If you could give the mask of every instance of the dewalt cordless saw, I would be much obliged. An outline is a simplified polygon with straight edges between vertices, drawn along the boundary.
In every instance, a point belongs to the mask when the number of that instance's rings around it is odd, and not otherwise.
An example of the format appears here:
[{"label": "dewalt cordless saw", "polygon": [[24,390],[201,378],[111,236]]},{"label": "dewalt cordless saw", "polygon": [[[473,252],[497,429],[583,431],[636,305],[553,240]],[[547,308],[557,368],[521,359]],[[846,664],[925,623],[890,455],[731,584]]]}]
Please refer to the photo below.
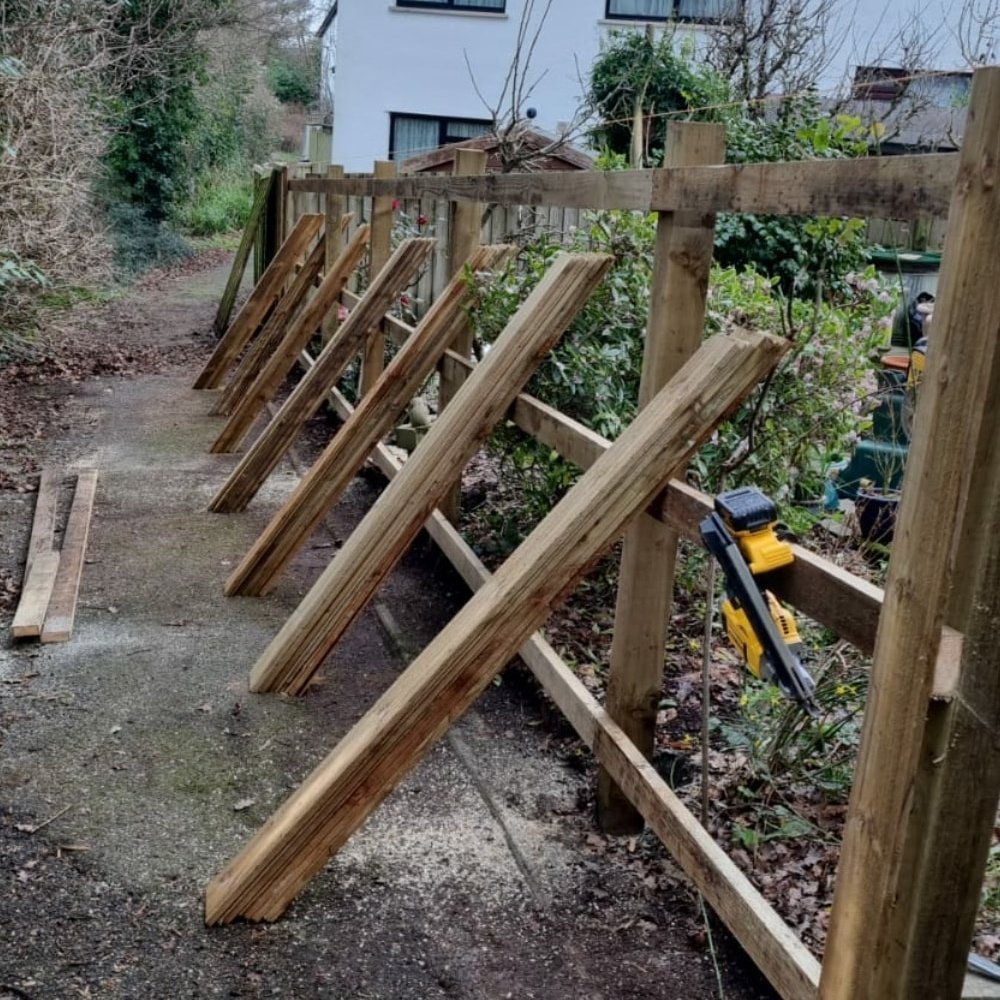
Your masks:
[{"label": "dewalt cordless saw", "polygon": [[754,675],[774,684],[812,716],[818,714],[814,681],[801,662],[802,647],[794,618],[769,590],[760,587],[756,579],[795,561],[791,545],[776,534],[777,510],[774,502],[756,488],[746,487],[721,493],[715,499],[715,511],[699,523],[701,536],[709,552],[717,559],[725,574],[727,595],[722,607],[727,635]]}]

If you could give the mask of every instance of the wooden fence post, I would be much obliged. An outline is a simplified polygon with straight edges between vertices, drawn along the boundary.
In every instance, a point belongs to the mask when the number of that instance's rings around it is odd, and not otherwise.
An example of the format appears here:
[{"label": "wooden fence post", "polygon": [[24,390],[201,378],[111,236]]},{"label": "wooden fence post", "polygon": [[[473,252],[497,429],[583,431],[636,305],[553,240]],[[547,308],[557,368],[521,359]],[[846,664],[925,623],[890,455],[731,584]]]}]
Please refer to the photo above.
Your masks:
[{"label": "wooden fence post", "polygon": [[[659,521],[644,513],[632,524],[626,534],[622,554],[606,707],[611,716],[646,757],[652,756],[657,712],[663,683],[664,650],[671,606],[678,535]],[[661,212],[658,219],[650,307],[639,395],[641,409],[696,351],[703,337],[705,305],[714,238],[714,216]],[[722,163],[725,156],[725,138],[723,126],[701,123],[669,123],[664,166],[675,167]],[[642,829],[643,818],[602,767],[598,780],[598,816],[601,827],[609,832],[631,832]]]},{"label": "wooden fence post", "polygon": [[[996,408],[1000,398],[1000,361],[995,319],[1000,313],[1000,261],[994,248],[1000,225],[1000,190],[995,181],[1000,158],[1000,68],[976,70],[948,227],[948,246],[942,266],[932,342],[918,403],[878,633],[855,779],[847,818],[820,990],[823,1000],[894,1000],[912,996],[943,997],[959,996],[983,866],[983,850],[996,814],[996,769],[977,785],[979,770],[997,758],[996,649],[983,654],[981,613],[996,605],[996,594],[977,594],[964,580],[989,580],[976,571],[995,557],[995,536],[996,473]],[[927,711],[933,670],[946,611],[962,627],[975,627],[973,648],[963,659],[954,712],[942,738],[940,713]],[[974,596],[983,598],[988,605],[969,618]],[[956,598],[947,610],[955,569],[959,569]],[[937,746],[941,756],[921,764],[923,755]],[[956,553],[969,563],[956,567]]]},{"label": "wooden fence post", "polygon": [[254,197],[250,213],[233,264],[213,325],[216,333],[221,336],[225,331],[244,273],[251,249],[256,247],[259,241],[260,223],[263,216],[271,181],[270,175],[261,183],[254,174]]},{"label": "wooden fence post", "polygon": [[[450,211],[448,266],[449,277],[453,277],[480,244],[482,207],[479,203],[453,202]],[[473,149],[457,149],[453,171],[454,176],[481,176],[486,174],[487,156],[484,151]],[[465,373],[453,368],[455,377],[448,377],[442,368],[439,377],[439,413],[445,408],[457,392],[465,378]],[[457,523],[461,499],[461,479],[443,500],[439,508],[453,523]],[[467,323],[449,348],[464,358],[470,358],[472,354],[473,336],[472,326]]]},{"label": "wooden fence post", "polygon": [[[391,241],[393,225],[393,197],[373,197],[372,210],[369,279],[369,285],[391,256]],[[359,398],[369,391],[376,383],[384,370],[385,356],[385,339],[381,324],[371,332],[364,351],[358,392]],[[379,179],[393,179],[398,175],[395,161],[377,161],[374,165],[374,178]]]},{"label": "wooden fence post", "polygon": [[[343,224],[346,211],[346,198],[342,195],[335,195],[327,193],[324,206],[326,221],[326,272],[330,269],[347,243],[347,236]],[[323,344],[327,343],[335,332],[339,323],[337,308],[331,308],[324,319],[321,335]],[[342,165],[331,164],[327,168],[326,175],[328,179],[339,180],[344,178],[344,169]]]}]

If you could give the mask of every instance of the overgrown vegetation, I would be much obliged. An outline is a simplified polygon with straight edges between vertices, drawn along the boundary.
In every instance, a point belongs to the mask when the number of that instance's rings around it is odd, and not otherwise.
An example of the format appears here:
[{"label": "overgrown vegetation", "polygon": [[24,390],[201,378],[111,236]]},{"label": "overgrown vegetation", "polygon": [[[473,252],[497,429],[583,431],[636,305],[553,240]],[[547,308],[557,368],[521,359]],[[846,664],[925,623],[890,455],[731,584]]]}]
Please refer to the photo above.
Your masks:
[{"label": "overgrown vegetation", "polygon": [[249,165],[266,158],[279,142],[284,111],[268,85],[265,69],[272,52],[294,53],[306,34],[302,26],[310,11],[305,0],[133,0],[110,4],[100,0],[66,0],[57,4],[33,2],[0,5],[0,257],[5,278],[0,303],[0,343],[18,345],[30,331],[41,285],[54,289],[106,283],[114,277],[125,277],[184,253],[180,233],[208,234],[241,227],[249,207]]},{"label": "overgrown vegetation", "polygon": [[[595,142],[619,157],[627,157],[633,166],[658,165],[663,159],[669,120],[718,121],[726,130],[726,161],[736,163],[838,158],[865,155],[869,146],[859,118],[841,115],[832,119],[824,115],[815,96],[797,96],[766,107],[740,102],[727,79],[703,63],[696,63],[689,47],[679,46],[669,30],[658,34],[614,33],[592,69],[588,97],[601,121],[594,135]],[[862,266],[864,247],[862,220],[743,215],[721,215],[716,228],[716,260],[723,265],[741,268],[751,265],[761,274],[778,279],[786,296],[809,296],[835,288],[846,273]]]},{"label": "overgrown vegetation", "polygon": [[[850,272],[840,277],[841,292],[809,301],[785,296],[778,278],[766,278],[752,269],[715,266],[710,276],[706,334],[737,326],[765,330],[788,338],[793,346],[771,379],[758,389],[697,456],[691,468],[691,479],[708,492],[726,484],[754,483],[783,502],[812,501],[820,495],[829,463],[844,455],[865,425],[876,392],[872,362],[885,341],[892,299],[871,272]],[[614,439],[635,415],[648,308],[654,233],[654,217],[622,212],[588,214],[587,223],[569,237],[569,248],[610,253],[615,259],[610,274],[533,377],[528,391],[607,437]],[[576,472],[561,459],[509,427],[495,438],[507,474],[519,479],[527,502],[521,511],[522,529],[535,521],[572,483]],[[519,261],[504,278],[486,288],[471,315],[481,344],[491,343],[563,245],[545,236],[524,246]]]}]

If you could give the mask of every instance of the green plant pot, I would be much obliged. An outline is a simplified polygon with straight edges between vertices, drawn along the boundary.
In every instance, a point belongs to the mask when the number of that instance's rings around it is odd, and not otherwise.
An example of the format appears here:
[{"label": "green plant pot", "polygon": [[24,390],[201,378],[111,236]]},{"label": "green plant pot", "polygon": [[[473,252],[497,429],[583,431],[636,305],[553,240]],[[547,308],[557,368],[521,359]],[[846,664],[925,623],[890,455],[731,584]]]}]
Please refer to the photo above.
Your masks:
[{"label": "green plant pot", "polygon": [[896,516],[900,498],[899,491],[879,492],[859,490],[855,502],[855,508],[862,537],[868,541],[886,545],[892,543]]}]

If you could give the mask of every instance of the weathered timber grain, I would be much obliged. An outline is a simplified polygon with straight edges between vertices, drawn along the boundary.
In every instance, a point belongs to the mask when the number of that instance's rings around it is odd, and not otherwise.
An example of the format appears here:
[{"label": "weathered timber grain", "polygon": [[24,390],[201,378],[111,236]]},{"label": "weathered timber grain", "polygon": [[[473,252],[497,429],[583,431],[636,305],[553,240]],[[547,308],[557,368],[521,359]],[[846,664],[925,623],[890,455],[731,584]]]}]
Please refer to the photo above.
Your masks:
[{"label": "weathered timber grain", "polygon": [[339,258],[328,271],[316,293],[289,326],[281,331],[281,339],[263,362],[255,377],[235,403],[229,419],[210,449],[212,453],[226,453],[234,451],[239,447],[264,408],[274,397],[283,381],[294,365],[297,356],[331,312],[335,312],[339,296],[363,255],[369,230],[364,224],[356,232]]},{"label": "weathered timber grain", "polygon": [[44,621],[54,587],[60,562],[59,552],[53,551],[44,551],[37,554],[26,569],[21,592],[11,627],[11,636],[15,639],[40,637]]},{"label": "weathered timber grain", "polygon": [[[673,590],[678,534],[662,522],[644,513],[629,526],[624,539],[620,568],[606,705],[611,716],[643,754],[651,758],[663,679],[664,656]],[[684,212],[661,212],[658,218],[648,319],[638,402],[642,408],[696,352],[702,340],[714,235],[714,215]],[[725,155],[725,131],[721,125],[705,123],[668,123],[664,165],[674,167],[723,162]],[[604,767],[598,774],[597,811],[600,827],[612,833],[639,832],[644,820]]]},{"label": "weathered timber grain", "polygon": [[194,383],[194,389],[216,389],[243,349],[255,333],[269,311],[278,299],[284,286],[297,262],[306,252],[322,226],[322,215],[302,216],[289,238],[281,246],[230,327],[219,341],[211,357]]},{"label": "weathered timber grain", "polygon": [[382,316],[403,288],[407,286],[434,246],[433,239],[408,239],[401,244],[386,267],[374,278],[362,301],[321,352],[314,366],[300,382],[230,476],[208,509],[218,512],[244,509],[293,443],[301,429],[322,403],[328,388],[334,384],[355,354],[360,350],[370,330],[380,323]]},{"label": "weathered timber grain", "polygon": [[442,175],[398,178],[395,182],[360,179],[294,181],[292,186],[305,191],[330,191],[345,195],[378,195],[401,198],[429,197],[510,205],[537,205],[605,209],[629,209],[646,211],[747,212],[784,215],[803,214],[873,216],[883,218],[946,217],[949,197],[958,172],[957,154],[919,154],[915,155],[838,160],[694,167],[653,170],[608,172],[595,171],[494,175],[481,178],[453,178]]},{"label": "weathered timber grain", "polygon": [[[227,594],[260,595],[269,591],[306,540],[338,500],[351,480],[430,374],[446,344],[453,340],[457,329],[465,324],[469,289],[460,269],[381,377],[326,448],[230,576],[225,588]],[[467,263],[474,272],[489,271],[501,265],[517,251],[512,246],[491,246],[475,251]]]},{"label": "weathered timber grain", "polygon": [[96,469],[84,469],[78,473],[76,487],[63,536],[58,570],[47,608],[41,634],[41,643],[67,642],[71,637],[96,491],[98,474]]},{"label": "weathered timber grain", "polygon": [[[933,343],[921,389],[903,485],[855,777],[846,823],[820,991],[825,1000],[889,1000],[911,996],[914,982],[923,997],[959,996],[975,909],[973,888],[982,872],[970,869],[982,821],[992,829],[996,801],[984,815],[979,799],[960,801],[930,842],[936,850],[953,850],[964,837],[960,866],[946,886],[924,884],[928,815],[936,811],[920,781],[922,756],[937,742],[928,708],[941,632],[963,533],[992,527],[964,522],[967,509],[990,509],[971,484],[974,472],[993,484],[994,469],[976,469],[976,458],[996,446],[982,444],[982,435],[996,435],[995,416],[1000,394],[1000,370],[996,318],[1000,311],[1000,258],[995,251],[1000,209],[997,164],[1000,160],[1000,68],[976,71],[948,226],[948,243],[938,288]],[[962,736],[995,744],[998,737],[991,721]],[[958,568],[961,574],[976,573],[978,560]],[[910,913],[897,911],[903,896]],[[931,902],[942,899],[948,894],[944,910]]]}]

